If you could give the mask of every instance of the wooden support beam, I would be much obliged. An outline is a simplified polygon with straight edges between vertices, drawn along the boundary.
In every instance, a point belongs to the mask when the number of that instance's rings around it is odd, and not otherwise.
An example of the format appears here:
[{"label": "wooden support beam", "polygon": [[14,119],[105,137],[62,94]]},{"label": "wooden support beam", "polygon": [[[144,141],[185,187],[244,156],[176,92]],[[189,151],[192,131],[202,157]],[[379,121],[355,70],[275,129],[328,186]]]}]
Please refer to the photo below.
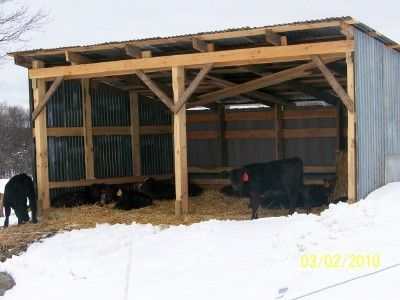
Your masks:
[{"label": "wooden support beam", "polygon": [[[48,158],[47,124],[46,110],[41,110],[34,122],[36,155],[36,173],[37,191],[38,207],[40,212],[50,207],[49,181]],[[36,109],[44,98],[46,89],[45,82],[43,79],[36,79],[32,81],[34,108]],[[44,64],[38,61],[33,61],[33,68],[43,68]]]},{"label": "wooden support beam", "polygon": [[[175,176],[176,199],[175,206],[175,215],[186,215],[188,212],[188,178],[187,153],[186,120],[186,110],[184,105],[178,112],[174,114],[174,154]],[[178,102],[185,90],[185,72],[183,67],[172,67],[172,83],[175,103]]]},{"label": "wooden support beam", "polygon": [[1,192],[0,195],[0,217],[4,217],[3,209],[4,205],[4,196]]},{"label": "wooden support beam", "polygon": [[280,46],[281,44],[281,35],[280,35],[273,31],[269,29],[268,28],[265,32],[265,37],[267,42],[275,46]]},{"label": "wooden support beam", "polygon": [[321,59],[319,55],[311,55],[312,59],[332,88],[335,92],[340,98],[346,106],[349,111],[352,112],[354,111],[354,104],[347,93],[336,79],[332,73]]},{"label": "wooden support beam", "polygon": [[340,27],[340,32],[344,35],[345,35],[347,39],[354,39],[354,28],[353,26],[348,24],[344,22],[341,22]]},{"label": "wooden support beam", "polygon": [[228,155],[227,150],[228,152],[227,141],[225,135],[226,130],[225,109],[224,105],[219,103],[218,108],[218,120],[219,120],[218,124],[219,138],[220,154],[220,158],[221,166],[223,167],[228,165]]},{"label": "wooden support beam", "polygon": [[48,80],[60,76],[67,76],[67,79],[79,78],[111,76],[116,75],[131,74],[137,70],[150,71],[155,71],[168,70],[174,66],[181,65],[190,68],[198,68],[209,63],[213,63],[214,67],[233,66],[278,62],[306,60],[309,56],[314,54],[325,55],[326,58],[343,58],[345,52],[354,50],[354,41],[350,40],[340,41],[315,43],[270,47],[262,47],[219,51],[203,53],[185,54],[147,58],[105,62],[81,65],[67,66],[62,66],[47,68],[29,69],[29,78],[45,78]]},{"label": "wooden support beam", "polygon": [[82,97],[83,97],[82,101],[83,123],[84,150],[85,156],[85,167],[86,179],[90,179],[94,178],[94,165],[93,146],[93,142],[92,119],[92,109],[90,93],[90,79],[81,79],[82,91]]},{"label": "wooden support beam", "polygon": [[140,122],[139,105],[139,101],[138,94],[134,92],[130,92],[130,116],[131,124],[130,128],[131,134],[132,156],[133,175],[137,176],[141,176],[141,163],[140,140]]},{"label": "wooden support beam", "polygon": [[347,72],[347,87],[348,93],[351,103],[352,110],[348,109],[347,139],[348,177],[348,202],[353,203],[357,200],[357,164],[356,166],[357,159],[356,136],[356,117],[355,96],[354,71],[353,52],[349,52],[346,54]]},{"label": "wooden support beam", "polygon": [[139,59],[140,58],[142,58],[142,50],[140,48],[133,45],[131,45],[127,44],[126,46],[125,44],[125,53],[129,56]]},{"label": "wooden support beam", "polygon": [[[275,85],[283,82],[291,80],[308,75],[310,70],[316,67],[316,62],[312,61],[293,68],[288,69],[278,72],[261,77],[253,80],[217,91],[205,94],[197,97],[198,100],[191,104],[194,106],[199,106],[207,104],[226,98],[235,96],[269,86]],[[337,59],[329,59],[325,60],[329,63]]]},{"label": "wooden support beam", "polygon": [[46,106],[48,102],[56,91],[63,81],[64,77],[62,76],[58,77],[57,78],[50,87],[49,89],[44,96],[37,105],[32,113],[32,120],[35,120],[41,112]]},{"label": "wooden support beam", "polygon": [[283,115],[282,111],[283,107],[279,105],[275,105],[275,148],[276,160],[279,160],[284,158],[283,139]]},{"label": "wooden support beam", "polygon": [[146,51],[141,51],[141,54],[142,58],[151,58],[152,56],[152,52],[148,50],[144,50]]},{"label": "wooden support beam", "polygon": [[208,52],[208,43],[204,41],[197,38],[192,38],[192,45],[193,49],[194,49],[200,52]]},{"label": "wooden support beam", "polygon": [[212,64],[208,64],[201,69],[197,75],[190,84],[180,97],[180,99],[175,103],[174,108],[174,113],[177,113],[188,100],[194,92],[198,87],[202,81],[212,68]]},{"label": "wooden support beam", "polygon": [[167,95],[165,93],[150,77],[141,70],[136,70],[135,72],[137,75],[149,88],[171,111],[174,111],[174,104],[170,97]]},{"label": "wooden support beam", "polygon": [[66,50],[65,53],[65,55],[66,61],[70,62],[72,65],[87,64],[94,63],[94,60],[93,60],[78,53],[71,51]]}]

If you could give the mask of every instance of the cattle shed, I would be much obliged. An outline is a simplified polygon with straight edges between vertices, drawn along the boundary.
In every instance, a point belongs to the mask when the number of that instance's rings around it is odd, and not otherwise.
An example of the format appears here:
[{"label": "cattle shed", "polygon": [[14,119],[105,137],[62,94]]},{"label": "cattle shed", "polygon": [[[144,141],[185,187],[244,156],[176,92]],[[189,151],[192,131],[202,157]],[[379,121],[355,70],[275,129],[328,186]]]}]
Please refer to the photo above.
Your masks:
[{"label": "cattle shed", "polygon": [[321,183],[336,175],[335,154],[338,149],[347,153],[347,193],[349,202],[360,200],[370,192],[386,183],[400,180],[400,60],[399,45],[349,16],[252,28],[243,28],[168,37],[160,37],[90,45],[12,52],[16,64],[28,68],[35,158],[34,175],[42,210],[50,207],[50,197],[96,183],[119,184],[135,184],[150,176],[161,179],[174,177],[176,190],[175,214],[184,216],[188,210],[188,180],[204,185],[223,185],[228,181],[220,176],[220,171],[245,164],[298,156],[303,159],[307,183]]}]

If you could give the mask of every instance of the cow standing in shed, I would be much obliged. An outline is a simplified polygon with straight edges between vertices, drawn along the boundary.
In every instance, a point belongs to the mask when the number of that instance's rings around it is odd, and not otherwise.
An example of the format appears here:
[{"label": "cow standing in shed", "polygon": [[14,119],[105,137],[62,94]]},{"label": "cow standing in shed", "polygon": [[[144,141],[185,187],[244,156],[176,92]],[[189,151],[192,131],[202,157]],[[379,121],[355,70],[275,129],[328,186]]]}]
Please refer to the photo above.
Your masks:
[{"label": "cow standing in shed", "polygon": [[297,157],[292,158],[264,163],[250,164],[237,169],[234,169],[229,172],[229,177],[233,188],[237,191],[247,190],[250,195],[250,205],[252,209],[252,219],[258,219],[258,212],[261,202],[261,197],[268,198],[268,195],[277,191],[284,190],[289,200],[289,214],[294,213],[300,194],[305,199],[304,204],[307,214],[310,209],[309,195],[308,190],[303,181],[303,163],[301,159]]},{"label": "cow standing in shed", "polygon": [[36,200],[32,178],[27,175],[23,173],[14,176],[9,180],[5,187],[4,196],[5,219],[4,223],[4,227],[8,227],[9,223],[9,217],[11,213],[11,207],[14,211],[18,219],[18,225],[29,221],[29,218],[27,202],[27,197],[29,200],[29,205],[31,209],[32,213],[32,222],[37,224],[37,207]]}]

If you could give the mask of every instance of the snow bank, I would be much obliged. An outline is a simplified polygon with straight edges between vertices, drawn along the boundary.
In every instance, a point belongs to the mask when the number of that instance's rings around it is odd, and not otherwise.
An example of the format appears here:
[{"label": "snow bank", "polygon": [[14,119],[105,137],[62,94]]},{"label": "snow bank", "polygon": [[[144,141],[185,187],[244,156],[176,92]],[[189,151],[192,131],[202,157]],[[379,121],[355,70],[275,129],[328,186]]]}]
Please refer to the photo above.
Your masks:
[{"label": "snow bank", "polygon": [[[300,258],[302,254],[337,254],[343,256],[347,254],[378,254],[381,259],[381,269],[399,263],[400,240],[397,235],[400,224],[400,183],[392,183],[374,192],[364,200],[352,205],[344,203],[332,205],[319,216],[297,214],[287,217],[270,218],[251,221],[219,221],[213,220],[187,226],[173,226],[166,229],[150,225],[98,225],[95,229],[77,230],[59,234],[40,243],[32,244],[26,253],[0,264],[0,271],[8,271],[16,279],[16,286],[6,293],[5,299],[102,299],[123,299],[131,241],[133,241],[133,250],[128,299],[291,299],[377,270],[369,268],[356,269],[346,268],[333,270],[324,268],[310,269],[300,268]],[[305,299],[374,299],[381,298],[400,299],[400,266],[365,277],[310,295]]]}]

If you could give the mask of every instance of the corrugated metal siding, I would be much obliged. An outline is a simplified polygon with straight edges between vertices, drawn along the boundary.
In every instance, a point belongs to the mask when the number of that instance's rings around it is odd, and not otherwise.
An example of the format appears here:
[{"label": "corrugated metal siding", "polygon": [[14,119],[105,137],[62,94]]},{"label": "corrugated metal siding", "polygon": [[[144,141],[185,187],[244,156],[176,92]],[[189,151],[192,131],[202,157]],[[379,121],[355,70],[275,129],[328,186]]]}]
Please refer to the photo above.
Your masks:
[{"label": "corrugated metal siding", "polygon": [[[303,160],[305,165],[314,166],[334,166],[336,143],[336,138],[296,138],[294,139],[284,139],[284,151],[285,157],[300,156]],[[275,160],[275,138],[269,138],[261,139],[256,138],[252,139],[227,139],[227,150],[228,166],[235,167],[251,163],[270,161]],[[188,140],[188,164],[192,167],[215,167],[221,165],[220,148],[219,140],[213,139],[204,139],[202,140]],[[335,128],[336,124],[335,118],[317,119],[296,119],[284,120],[284,128]],[[226,130],[261,130],[274,128],[274,120],[250,120],[248,121],[230,121],[226,122]],[[218,122],[200,122],[196,123],[188,124],[188,132],[194,132],[201,130],[218,130]],[[206,114],[203,112],[191,112],[191,114]],[[253,109],[247,111],[258,111]]]},{"label": "corrugated metal siding", "polygon": [[50,181],[65,181],[83,179],[85,178],[84,144],[83,137],[48,137],[48,149],[49,171],[49,177]]},{"label": "corrugated metal siding", "polygon": [[400,56],[398,52],[393,50],[385,49],[384,54],[384,85],[385,97],[384,95],[385,111],[386,133],[385,140],[385,183],[387,183],[400,180],[400,83]]},{"label": "corrugated metal siding", "polygon": [[357,153],[358,157],[357,178],[357,194],[359,199],[365,198],[370,192],[386,183],[400,180],[400,132],[399,128],[400,120],[400,54],[386,47],[381,43],[365,34],[356,30],[355,38],[356,44],[355,58],[356,86],[357,132]]},{"label": "corrugated metal siding", "polygon": [[169,114],[160,109],[153,107],[141,102],[139,102],[140,121],[140,125],[168,125],[172,124],[172,116]]},{"label": "corrugated metal siding", "polygon": [[90,89],[90,93],[92,102],[92,119],[93,127],[112,126],[130,126],[130,109],[129,94],[127,93],[114,92],[106,90],[100,89]]},{"label": "corrugated metal siding", "polygon": [[141,160],[141,172],[143,175],[158,174],[162,174],[173,173],[174,168],[173,165],[173,149],[172,134],[149,134],[147,135],[141,135],[140,138]]},{"label": "corrugated metal siding", "polygon": [[[68,80],[63,82],[57,90],[49,101],[47,105],[47,127],[78,127],[82,126],[82,93],[80,80]],[[47,89],[48,89],[52,82],[47,82]]]},{"label": "corrugated metal siding", "polygon": [[94,160],[94,173],[96,178],[108,178],[117,177],[132,176],[131,141],[130,136],[93,136]]}]

